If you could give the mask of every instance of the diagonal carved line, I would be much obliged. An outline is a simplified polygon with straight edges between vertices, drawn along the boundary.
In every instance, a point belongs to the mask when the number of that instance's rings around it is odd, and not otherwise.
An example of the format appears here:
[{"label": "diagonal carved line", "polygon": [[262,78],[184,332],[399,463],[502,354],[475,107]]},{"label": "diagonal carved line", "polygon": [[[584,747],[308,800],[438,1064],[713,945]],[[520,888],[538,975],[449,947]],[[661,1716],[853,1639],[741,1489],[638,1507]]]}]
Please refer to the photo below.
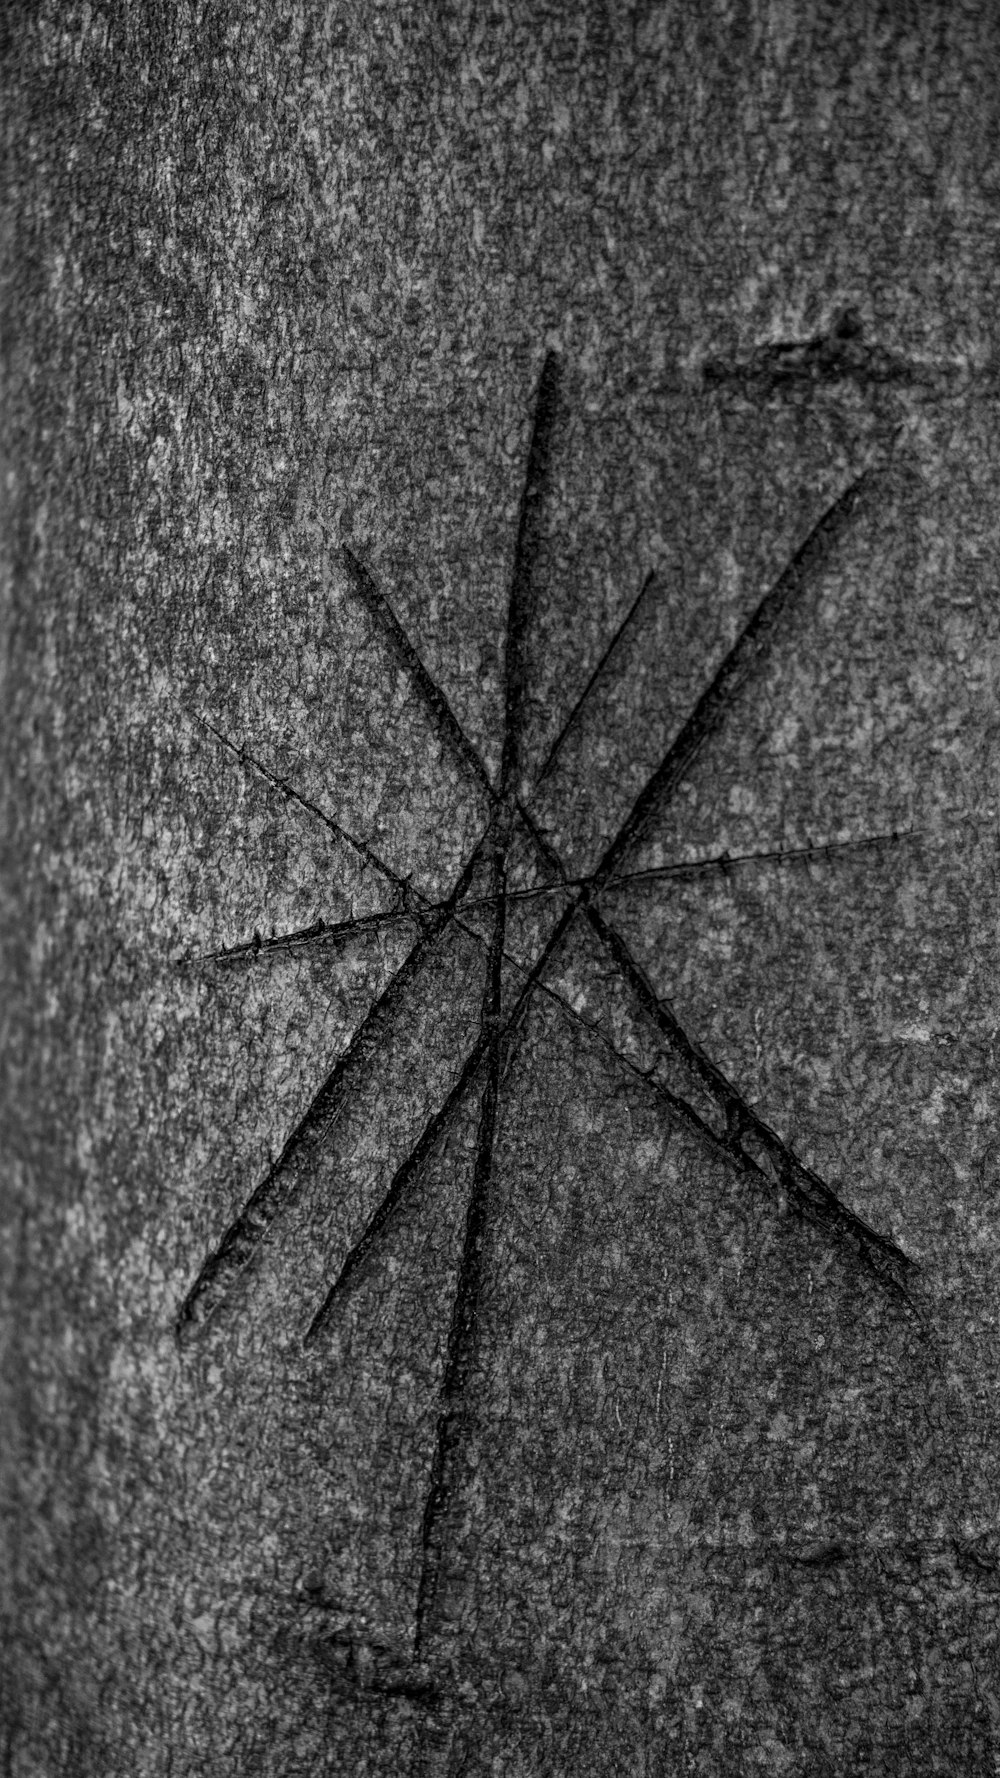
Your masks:
[{"label": "diagonal carved line", "polygon": [[784,384],[822,384],[853,381],[859,384],[899,384],[909,387],[939,380],[931,369],[892,353],[874,343],[862,341],[859,329],[839,327],[830,333],[803,340],[778,341],[757,347],[746,359],[728,362],[709,358],[702,365],[702,380],[706,387],[719,387],[728,383],[770,391]]},{"label": "diagonal carved line", "polygon": [[711,735],[716,731],[753,669],[763,663],[777,638],[781,621],[805,586],[843,536],[857,512],[872,477],[866,471],[824,513],[781,575],[757,606],[663,758],[647,782],[622,825],[606,847],[593,876],[597,885],[610,878],[628,851],[640,843]]},{"label": "diagonal carved line", "polygon": [[195,717],[240,763],[256,772],[291,801],[320,822],[337,838],[351,849],[367,864],[376,870],[405,894],[408,882],[397,873],[364,841],[359,839],[343,827],[334,817],[300,793],[288,780],[271,771],[245,747],[239,747],[203,716]]},{"label": "diagonal carved line", "polygon": [[[535,989],[553,1003],[566,1019],[599,1042],[605,1052],[666,1107],[674,1119],[711,1147],[719,1159],[770,1190],[774,1187],[771,1175],[735,1142],[718,1134],[689,1103],[627,1056],[595,1021],[582,1014],[557,990],[539,981]],[[893,1273],[886,1274],[878,1265],[876,1269],[885,1282],[913,1308],[908,1295]],[[524,965],[509,956],[507,960],[527,975]],[[880,1246],[886,1246],[886,1240],[875,1231],[871,1231]],[[803,1204],[803,1214],[814,1221],[807,1204]],[[780,1138],[768,1131],[780,1145]],[[829,1190],[820,1179],[820,1187]]]},{"label": "diagonal carved line", "polygon": [[[444,901],[432,902],[414,889],[409,879],[401,876],[364,841],[357,838],[320,807],[301,794],[290,781],[275,774],[246,747],[237,745],[205,718],[197,714],[196,718],[244,767],[254,771],[292,803],[320,823],[400,891],[405,906],[339,922],[321,920],[265,939],[256,933],[252,939],[203,954],[196,961],[223,963],[254,959],[259,956],[370,931],[379,931],[390,925],[408,922],[421,923],[457,906],[458,888]],[[518,815],[538,847],[543,843],[530,813],[518,803]],[[496,904],[491,896],[461,902],[466,911],[486,909]],[[555,884],[538,889],[512,892],[520,898],[557,892],[563,885]],[[487,828],[470,857],[469,864],[478,863],[490,832]],[[500,807],[500,794],[488,781],[486,786],[494,812]],[[477,938],[475,931],[459,919],[464,931]],[[471,871],[467,865],[462,881],[471,880]],[[581,886],[591,878],[580,878]],[[508,901],[513,893],[506,891]]]},{"label": "diagonal carved line", "polygon": [[615,655],[628,633],[647,595],[657,583],[657,576],[653,570],[646,577],[635,599],[617,628],[551,746],[535,781],[532,794],[536,793],[551,770],[568,736],[583,714],[589,699],[612,668]]},{"label": "diagonal carved line", "polygon": [[[320,822],[342,840],[397,889],[403,906],[349,921],[329,923],[319,920],[310,926],[264,940],[256,936],[251,940],[207,954],[200,960],[223,962],[302,945],[317,939],[345,935],[353,931],[378,930],[388,924],[432,918],[439,913],[452,912],[471,879],[482,853],[483,839],[475,847],[454,891],[443,901],[433,903],[414,889],[410,879],[399,874],[365,842],[346,830],[322,809],[298,792],[290,782],[275,775],[247,749],[238,747],[203,718],[196,718],[246,767],[253,769],[303,811]],[[489,786],[491,799],[496,800],[496,792]]]},{"label": "diagonal carved line", "polygon": [[[437,901],[427,900],[410,886],[411,906],[407,909],[390,909],[331,923],[320,918],[306,927],[285,930],[263,939],[257,932],[252,939],[197,956],[193,961],[212,962],[223,965],[249,962],[270,954],[302,951],[384,931],[394,926],[410,924],[423,929],[439,915],[453,909],[453,896]],[[461,903],[464,912],[486,910],[495,905],[490,897],[478,897]],[[453,911],[453,916],[462,929],[475,937],[473,929]],[[476,855],[483,848],[480,840]]]},{"label": "diagonal carved line", "polygon": [[509,598],[506,633],[504,732],[501,771],[501,790],[505,795],[515,794],[522,767],[521,755],[527,687],[529,641],[535,593],[535,567],[539,551],[542,507],[547,488],[561,374],[558,356],[550,351],[546,356],[540,376],[519,517]]},{"label": "diagonal carved line", "polygon": [[[449,906],[449,900],[423,901],[411,890],[414,900],[409,910],[390,909],[336,922],[318,920],[309,926],[276,933],[265,939],[257,934],[250,940],[199,955],[191,960],[224,964],[252,961],[271,953],[304,950],[378,932],[400,924],[422,925]],[[899,843],[922,834],[919,828],[893,830],[844,841],[778,848],[743,854],[722,853],[706,857],[618,873],[601,884],[602,894],[635,884],[696,877],[715,871],[725,876],[733,869],[753,864],[836,858],[839,854]],[[566,876],[559,881],[506,891],[507,907],[595,886],[592,875]],[[478,896],[461,901],[461,915],[495,909],[495,897]],[[541,850],[545,844],[537,825],[518,805],[530,835]],[[471,936],[482,942],[472,927],[456,911],[455,920]]]},{"label": "diagonal carved line", "polygon": [[[295,1188],[287,1176],[289,1167],[302,1161],[330,1127],[334,1101],[346,1092],[356,1068],[371,1057],[393,1015],[404,990],[452,919],[480,947],[485,941],[457,913],[458,907],[495,907],[495,897],[461,902],[491,834],[488,828],[475,848],[452,894],[445,901],[430,903],[365,847],[365,857],[409,893],[410,910],[392,910],[346,922],[322,922],[265,940],[255,939],[208,955],[205,961],[232,962],[359,932],[380,930],[393,923],[415,922],[423,928],[421,938],[367,1016],[275,1162],[201,1270],[179,1313],[178,1332],[189,1333],[209,1316],[250,1261],[272,1222],[290,1202]],[[467,1063],[458,1087],[403,1163],[384,1200],[307,1331],[306,1340],[312,1343],[331,1321],[336,1294],[365,1260],[386,1230],[433,1145],[449,1126],[483,1058],[477,1047]],[[209,723],[204,723],[242,764],[250,766],[297,805],[360,851],[361,844],[287,782],[269,771],[246,748],[238,748]],[[498,793],[490,786],[491,802],[499,803]]]},{"label": "diagonal carved line", "polygon": [[[605,880],[602,886],[602,893],[630,884],[676,877],[695,876],[717,870],[725,876],[731,869],[753,864],[793,862],[798,860],[835,858],[843,853],[860,851],[875,847],[902,843],[906,839],[919,837],[925,830],[913,827],[889,830],[848,840],[805,845],[797,847],[779,847],[757,852],[739,854],[721,853],[709,857],[644,868],[615,875]],[[579,886],[586,886],[586,879],[578,879]],[[578,885],[570,879],[570,886]]]},{"label": "diagonal carved line", "polygon": [[[347,1256],[339,1274],[309,1326],[303,1343],[313,1343],[330,1327],[345,1302],[363,1282],[378,1244],[387,1236],[398,1212],[404,1208],[409,1192],[439,1141],[450,1131],[464,1099],[481,1068],[489,1046],[488,1034],[481,1033],[466,1059],[458,1079],[397,1170],[385,1196]],[[531,985],[573,1021],[598,1038],[626,1067],[681,1110],[689,1123],[711,1135],[711,1131],[688,1106],[652,1081],[623,1055],[598,1027],[582,1017],[558,991],[537,979]],[[504,947],[502,961],[524,978],[531,977],[530,967]],[[490,958],[491,946],[475,929],[463,925],[463,929]],[[513,1014],[503,1028],[507,1038],[517,1029]],[[518,1003],[518,1022],[527,1007],[523,994]],[[504,1055],[505,1072],[511,1058],[509,1048]]]},{"label": "diagonal carved line", "polygon": [[289,1206],[298,1189],[298,1175],[342,1113],[348,1088],[382,1043],[401,1003],[405,991],[427,958],[446,924],[443,917],[439,926],[419,938],[379,999],[375,1002],[284,1145],[282,1151],[201,1268],[179,1311],[177,1322],[178,1338],[190,1337],[212,1313],[251,1260],[274,1220]]},{"label": "diagonal carved line", "polygon": [[451,1130],[465,1097],[481,1068],[489,1046],[489,1038],[481,1034],[468,1056],[460,1074],[437,1111],[428,1121],[415,1144],[398,1168],[386,1193],[350,1251],[338,1275],[312,1319],[303,1339],[304,1345],[310,1345],[327,1332],[365,1278],[369,1262],[396,1215],[403,1207],[426,1162],[439,1143]]},{"label": "diagonal carved line", "polygon": [[189,1338],[219,1305],[239,1274],[247,1266],[274,1220],[291,1202],[297,1190],[300,1171],[343,1111],[346,1095],[358,1073],[369,1063],[395,1020],[408,987],[451,923],[456,905],[472,877],[482,847],[475,848],[449,900],[432,918],[353,1036],[288,1139],[279,1156],[205,1262],[182,1304],[177,1320],[177,1334],[180,1339]]},{"label": "diagonal carved line", "polygon": [[457,719],[444,693],[430,674],[385,597],[369,572],[345,544],[342,551],[344,562],[354,591],[381,631],[394,655],[404,668],[421,697],[439,737],[470,770],[491,798],[495,795],[494,787],[482,758]]},{"label": "diagonal carved line", "polygon": [[[724,1145],[736,1157],[748,1159],[743,1143],[748,1139],[757,1145],[789,1197],[804,1216],[833,1233],[845,1236],[871,1270],[884,1279],[887,1267],[912,1268],[915,1264],[891,1238],[880,1234],[844,1203],[828,1184],[800,1161],[781,1139],[755,1112],[738,1090],[687,1033],[670,1007],[659,997],[619,933],[605,919],[587,887],[567,909],[568,915],[581,910],[597,939],[670,1050],[707,1092],[725,1119],[727,1134]],[[544,855],[552,868],[560,872],[563,866],[554,848],[543,838]]]},{"label": "diagonal carved line", "polygon": [[[421,914],[395,909],[335,922],[320,919],[308,926],[274,933],[264,940],[257,932],[252,939],[200,955],[196,960],[225,965],[253,960],[272,953],[308,950],[320,944],[334,944],[342,940],[383,931],[392,926],[409,923],[421,924]],[[431,904],[439,909],[443,904]]]},{"label": "diagonal carved line", "polygon": [[[642,839],[708,738],[718,727],[752,670],[765,658],[776,637],[779,624],[798,593],[842,535],[853,518],[870,478],[863,474],[827,510],[770,591],[759,604],[613,840],[608,845],[594,873],[595,889],[610,881],[619,862]],[[826,1184],[808,1170],[753,1111],[692,1040],[656,995],[622,939],[598,912],[591,889],[581,890],[578,899],[592,928],[671,1047],[708,1089],[726,1115],[733,1144],[746,1134],[758,1142],[803,1209],[829,1227],[847,1235],[881,1277],[887,1258],[900,1267],[913,1265],[896,1243],[873,1230],[841,1202]]]},{"label": "diagonal carved line", "polygon": [[[626,853],[641,841],[712,733],[718,728],[753,669],[766,660],[783,618],[805,585],[847,530],[873,477],[866,471],[829,506],[779,577],[759,603],[658,766],[651,775],[578,896],[581,901],[612,882]],[[530,815],[530,804],[521,810],[535,845],[563,877],[563,868]]]},{"label": "diagonal carved line", "polygon": [[779,1136],[759,1117],[746,1100],[685,1031],[670,1007],[660,999],[618,932],[606,922],[594,904],[588,903],[584,910],[590,926],[668,1046],[709,1093],[725,1115],[727,1126],[726,1147],[736,1155],[746,1155],[743,1145],[748,1139],[758,1144],[793,1203],[809,1220],[846,1239],[882,1277],[887,1263],[900,1268],[913,1268],[915,1264],[890,1237],[882,1235],[843,1202],[821,1177],[805,1166]]}]

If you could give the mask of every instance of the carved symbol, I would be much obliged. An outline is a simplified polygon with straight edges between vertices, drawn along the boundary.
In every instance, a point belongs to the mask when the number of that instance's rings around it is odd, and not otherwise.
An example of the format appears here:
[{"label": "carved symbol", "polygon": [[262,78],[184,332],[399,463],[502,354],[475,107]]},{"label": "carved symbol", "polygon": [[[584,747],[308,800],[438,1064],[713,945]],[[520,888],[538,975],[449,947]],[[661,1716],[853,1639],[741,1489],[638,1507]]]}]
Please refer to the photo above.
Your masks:
[{"label": "carved symbol", "polygon": [[[320,1340],[362,1279],[429,1157],[473,1094],[479,1098],[478,1133],[457,1286],[451,1312],[435,1441],[422,1524],[422,1562],[410,1665],[403,1676],[393,1670],[381,1691],[437,1708],[427,1665],[448,1507],[459,1481],[469,1385],[476,1366],[484,1242],[490,1211],[498,1116],[507,1073],[535,998],[542,994],[568,1018],[580,1018],[549,979],[572,930],[585,926],[666,1053],[686,1072],[696,1104],[637,1068],[598,1027],[587,1027],[656,1096],[669,1117],[695,1132],[712,1152],[843,1245],[915,1317],[904,1279],[913,1263],[892,1239],[871,1227],[783,1142],[697,1044],[656,990],[601,905],[611,888],[671,875],[678,867],[641,870],[630,866],[697,756],[719,727],[748,677],[765,661],[794,603],[839,543],[867,496],[874,477],[863,475],[832,503],[758,605],[590,874],[572,877],[532,815],[532,800],[596,687],[614,668],[616,652],[651,588],[647,580],[590,679],[529,791],[524,788],[525,683],[541,519],[561,380],[558,360],[550,353],[541,373],[519,521],[506,629],[506,681],[500,775],[494,780],[367,569],[345,548],[343,562],[349,581],[425,705],[439,736],[490,804],[486,827],[445,900],[431,901],[317,805],[211,726],[218,742],[378,871],[395,892],[395,906],[381,913],[250,941],[211,955],[218,963],[250,962],[273,949],[307,948],[403,922],[417,933],[406,959],[367,1015],[266,1175],[201,1268],[178,1313],[178,1337],[189,1340],[219,1306],[295,1193],[331,1122],[380,1044],[424,962],[455,924],[463,928],[484,955],[484,980],[478,1034],[440,1106],[424,1128],[350,1252],[303,1337],[310,1344]],[[553,896],[562,904],[535,962],[528,966],[509,952],[508,913],[519,898]],[[546,879],[543,888],[519,889],[508,880],[514,838],[531,846]],[[338,1650],[337,1673],[379,1690],[380,1660],[347,1648]],[[503,999],[505,969],[521,983],[512,1001]],[[725,869],[745,861],[725,856],[708,862]],[[771,859],[803,855],[803,850],[752,855]],[[857,847],[900,836],[883,835],[848,843]],[[489,916],[486,938],[471,917]]]}]

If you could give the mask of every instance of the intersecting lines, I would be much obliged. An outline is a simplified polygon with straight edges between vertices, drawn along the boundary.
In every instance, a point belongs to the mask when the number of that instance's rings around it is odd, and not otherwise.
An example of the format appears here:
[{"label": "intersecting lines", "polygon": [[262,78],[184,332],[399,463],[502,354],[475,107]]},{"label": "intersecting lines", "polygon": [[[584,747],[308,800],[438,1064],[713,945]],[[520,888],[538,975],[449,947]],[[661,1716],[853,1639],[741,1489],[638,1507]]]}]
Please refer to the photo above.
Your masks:
[{"label": "intersecting lines", "polygon": [[[893,1239],[870,1226],[767,1125],[661,998],[602,904],[602,897],[674,874],[891,843],[901,835],[875,834],[835,847],[772,851],[650,869],[635,864],[640,848],[701,751],[721,728],[747,682],[766,662],[794,607],[838,547],[875,485],[871,473],[860,477],[828,507],[751,615],[589,873],[572,875],[533,814],[532,802],[597,687],[614,672],[623,640],[641,604],[656,593],[652,579],[645,581],[530,786],[525,783],[525,690],[538,589],[537,569],[560,392],[560,362],[549,353],[540,377],[510,578],[500,779],[495,783],[368,570],[350,551],[343,551],[344,574],[421,701],[439,739],[489,806],[487,823],[447,897],[432,902],[366,844],[216,729],[219,743],[309,818],[320,821],[385,881],[391,904],[380,912],[258,939],[210,954],[217,965],[246,965],[273,949],[335,947],[357,934],[400,922],[412,928],[413,942],[403,964],[374,1003],[277,1158],[203,1265],[178,1312],[177,1334],[186,1341],[218,1310],[255,1258],[268,1231],[295,1197],[318,1151],[387,1037],[426,964],[452,930],[471,938],[481,958],[482,983],[478,1030],[465,1055],[455,1059],[449,1084],[356,1239],[304,1332],[307,1345],[317,1345],[340,1318],[413,1195],[423,1169],[467,1105],[478,1105],[478,1130],[440,1386],[438,1415],[421,1531],[421,1564],[415,1612],[413,1659],[422,1663],[439,1627],[438,1594],[450,1516],[461,1492],[471,1401],[479,1350],[484,1257],[492,1213],[495,1154],[507,1077],[532,1004],[541,995],[601,1044],[610,1060],[640,1079],[665,1110],[754,1185],[772,1190],[792,1209],[846,1247],[907,1311],[916,1315],[905,1284],[911,1262]],[[655,1051],[670,1062],[668,1072],[639,1068],[602,1023],[581,1017],[558,985],[573,934],[586,940]]]}]

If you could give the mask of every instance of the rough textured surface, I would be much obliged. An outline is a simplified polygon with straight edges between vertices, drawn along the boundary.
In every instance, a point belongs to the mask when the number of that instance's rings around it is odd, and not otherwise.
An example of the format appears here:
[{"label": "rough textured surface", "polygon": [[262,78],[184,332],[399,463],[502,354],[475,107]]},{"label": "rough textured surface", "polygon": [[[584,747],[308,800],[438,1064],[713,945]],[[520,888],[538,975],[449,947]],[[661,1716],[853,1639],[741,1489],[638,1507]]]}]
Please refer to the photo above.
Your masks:
[{"label": "rough textured surface", "polygon": [[[989,6],[383,6],[213,2],[3,9],[3,1023],[0,1769],[12,1778],[223,1773],[995,1773],[1000,1762],[996,1000],[998,674],[997,31]],[[343,544],[370,573],[493,774],[502,761],[505,620],[536,387],[546,349],[564,368],[536,545],[524,736],[530,780],[650,574],[646,594],[532,805],[571,876],[591,870],[748,618],[828,506],[866,468],[875,472],[855,522],[802,585],[778,635],[628,862],[654,874],[604,890],[601,906],[659,994],[759,1115],[865,1219],[919,1262],[912,1317],[850,1248],[790,1215],[783,1180],[743,1171],[665,1107],[662,1040],[581,919],[529,1007],[499,1093],[475,1357],[422,1675],[408,1667],[422,1580],[422,1528],[481,1120],[471,1092],[440,1134],[352,1297],[312,1342],[301,1338],[385,1188],[448,1091],[480,1026],[491,903],[418,959],[218,1314],[179,1342],[184,1295],[415,941],[412,921],[219,965],[205,952],[447,894],[490,819],[491,797],[445,736],[351,577]],[[566,899],[511,903],[509,945],[531,966]],[[408,892],[332,831],[330,820],[367,842]],[[510,883],[539,881],[522,839]],[[505,966],[506,1009],[525,976]]]}]

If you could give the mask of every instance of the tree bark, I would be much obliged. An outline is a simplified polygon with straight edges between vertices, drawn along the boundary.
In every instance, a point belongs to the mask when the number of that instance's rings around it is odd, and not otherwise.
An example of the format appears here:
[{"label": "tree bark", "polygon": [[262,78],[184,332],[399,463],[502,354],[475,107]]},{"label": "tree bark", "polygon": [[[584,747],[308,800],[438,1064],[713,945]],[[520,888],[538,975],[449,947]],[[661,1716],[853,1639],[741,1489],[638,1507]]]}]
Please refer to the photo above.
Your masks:
[{"label": "tree bark", "polygon": [[996,945],[998,719],[997,29],[990,8],[795,5],[405,7],[109,2],[5,10],[3,651],[2,1504],[0,1769],[11,1777],[228,1773],[993,1773],[999,1741]]}]

